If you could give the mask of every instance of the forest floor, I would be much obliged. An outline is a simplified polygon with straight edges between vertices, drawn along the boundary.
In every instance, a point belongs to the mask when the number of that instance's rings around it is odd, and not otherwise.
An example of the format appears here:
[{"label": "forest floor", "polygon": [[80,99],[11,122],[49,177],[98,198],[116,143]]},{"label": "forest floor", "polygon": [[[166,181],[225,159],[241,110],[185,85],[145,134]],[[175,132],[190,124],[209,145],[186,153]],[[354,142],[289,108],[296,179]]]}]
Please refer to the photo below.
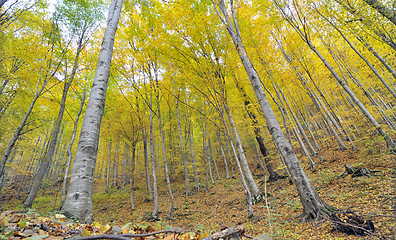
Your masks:
[{"label": "forest floor", "polygon": [[[301,158],[307,174],[321,197],[329,204],[339,209],[353,211],[367,219],[372,220],[376,229],[375,234],[363,237],[344,234],[333,230],[332,224],[328,221],[300,223],[298,215],[302,213],[302,207],[295,186],[286,178],[264,184],[262,176],[256,176],[257,182],[261,183],[262,190],[267,193],[267,201],[257,203],[253,206],[255,217],[247,220],[246,199],[239,177],[236,172],[235,179],[226,179],[216,180],[214,185],[210,184],[207,190],[203,187],[186,198],[184,185],[182,178],[176,180],[173,190],[177,208],[174,212],[174,220],[166,220],[169,203],[164,181],[160,181],[159,193],[160,221],[154,222],[147,222],[147,217],[152,211],[153,203],[147,200],[147,193],[144,182],[136,184],[135,199],[135,210],[131,211],[129,189],[113,188],[106,194],[105,189],[105,182],[101,180],[95,181],[94,208],[95,221],[104,224],[117,225],[122,226],[129,222],[143,226],[151,225],[158,230],[172,227],[185,231],[210,233],[242,223],[247,228],[246,235],[255,236],[266,233],[274,239],[396,239],[396,223],[395,219],[396,201],[395,189],[396,183],[395,155],[383,153],[373,153],[369,150],[357,152],[350,150],[342,152],[330,149],[323,154],[324,160],[314,169],[308,171],[308,161]],[[44,214],[59,208],[59,197],[42,196],[38,198],[33,206],[37,212]],[[339,177],[346,171],[343,165],[347,163],[355,167],[365,167],[369,169],[378,171],[375,176],[351,177],[352,176]],[[17,210],[21,208],[21,201],[11,200],[3,202],[4,210],[10,209]],[[285,171],[279,170],[280,174],[285,175]],[[201,178],[201,184],[206,182]]]}]

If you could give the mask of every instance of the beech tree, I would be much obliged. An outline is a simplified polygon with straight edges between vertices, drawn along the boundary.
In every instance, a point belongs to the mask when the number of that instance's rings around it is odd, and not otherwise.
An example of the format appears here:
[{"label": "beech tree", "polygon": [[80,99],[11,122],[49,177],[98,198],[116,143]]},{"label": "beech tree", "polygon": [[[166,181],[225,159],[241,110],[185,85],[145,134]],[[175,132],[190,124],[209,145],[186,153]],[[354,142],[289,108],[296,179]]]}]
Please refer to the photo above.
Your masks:
[{"label": "beech tree", "polygon": [[[95,24],[95,15],[99,20],[101,15],[97,13],[99,6],[95,6],[95,2],[79,2],[77,1],[73,2],[65,1],[63,6],[58,6],[58,13],[72,32],[72,39],[74,34],[77,36],[77,47],[70,76],[65,79],[58,115],[54,123],[49,146],[45,154],[41,160],[38,172],[34,177],[33,185],[24,204],[24,208],[29,208],[32,206],[34,198],[35,198],[40,187],[43,179],[48,170],[50,164],[54,155],[58,137],[65,109],[68,92],[75,77],[79,64],[79,60],[83,45],[92,30],[92,29]],[[85,14],[78,14],[80,10]]]},{"label": "beech tree", "polygon": [[97,154],[101,121],[105,104],[107,86],[109,78],[114,41],[116,31],[122,8],[123,0],[112,0],[110,6],[107,23],[98,62],[94,80],[80,134],[79,142],[71,175],[70,183],[66,198],[62,209],[65,214],[74,217],[82,222],[91,223],[93,220],[93,209],[92,204],[93,182],[94,173]]},{"label": "beech tree", "polygon": [[313,220],[324,215],[328,215],[336,209],[322,200],[309,180],[302,167],[292,147],[284,135],[276,118],[273,110],[270,105],[263,88],[260,82],[260,78],[252,63],[249,58],[244,46],[242,40],[234,6],[233,0],[230,1],[231,19],[228,13],[228,10],[223,0],[221,0],[216,3],[212,0],[212,2],[222,22],[225,26],[233,42],[254,90],[258,101],[260,105],[267,123],[270,133],[272,136],[274,143],[282,156],[297,188],[301,202],[303,206],[302,220]]}]

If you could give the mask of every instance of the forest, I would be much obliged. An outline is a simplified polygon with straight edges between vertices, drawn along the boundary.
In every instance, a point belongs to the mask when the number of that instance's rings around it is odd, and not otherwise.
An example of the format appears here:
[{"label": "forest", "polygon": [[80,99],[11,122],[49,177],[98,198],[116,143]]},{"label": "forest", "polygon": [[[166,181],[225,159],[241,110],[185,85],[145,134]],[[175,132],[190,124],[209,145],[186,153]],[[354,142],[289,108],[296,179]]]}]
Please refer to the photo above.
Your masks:
[{"label": "forest", "polygon": [[229,239],[237,240],[300,239],[396,239],[396,227],[396,0],[53,0],[0,0],[0,153],[0,239],[150,239],[206,240]]}]

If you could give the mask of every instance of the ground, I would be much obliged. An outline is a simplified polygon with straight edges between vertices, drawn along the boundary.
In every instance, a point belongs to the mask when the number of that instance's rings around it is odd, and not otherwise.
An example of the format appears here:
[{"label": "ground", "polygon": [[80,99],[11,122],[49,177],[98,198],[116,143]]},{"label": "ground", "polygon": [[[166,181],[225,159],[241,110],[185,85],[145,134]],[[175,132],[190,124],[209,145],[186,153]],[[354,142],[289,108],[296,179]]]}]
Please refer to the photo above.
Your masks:
[{"label": "ground", "polygon": [[[174,212],[174,221],[167,220],[166,216],[169,205],[164,179],[160,183],[160,221],[150,223],[145,221],[152,210],[154,204],[146,199],[145,182],[138,183],[135,193],[135,210],[131,211],[129,189],[113,188],[109,193],[105,193],[105,180],[95,180],[94,209],[95,219],[98,223],[122,226],[129,222],[134,224],[153,225],[155,229],[162,229],[169,226],[193,232],[211,232],[220,230],[226,227],[243,223],[247,230],[246,235],[255,236],[268,232],[275,239],[395,239],[395,182],[396,178],[395,161],[395,155],[370,149],[365,149],[359,152],[350,150],[342,152],[338,150],[329,148],[323,155],[325,161],[318,163],[316,169],[309,169],[309,162],[300,157],[307,174],[318,191],[319,195],[329,204],[339,209],[346,210],[351,210],[364,217],[373,221],[376,229],[375,235],[365,237],[349,235],[332,230],[332,224],[328,221],[322,221],[306,223],[300,223],[298,215],[302,213],[302,209],[295,186],[286,178],[277,181],[264,184],[263,176],[256,176],[257,182],[261,183],[261,188],[267,195],[267,201],[257,203],[253,206],[255,219],[247,219],[247,212],[245,204],[245,195],[238,175],[233,179],[227,179],[218,180],[206,190],[194,191],[193,195],[186,197],[182,179],[173,184],[173,189],[177,208]],[[44,196],[38,198],[33,207],[39,212],[45,214],[59,207],[59,196]],[[340,177],[344,172],[346,162],[355,167],[365,167],[371,170],[376,170],[376,176],[351,178],[351,176]],[[22,201],[10,200],[3,203],[4,209],[19,209]],[[278,173],[287,175],[281,168]]]}]

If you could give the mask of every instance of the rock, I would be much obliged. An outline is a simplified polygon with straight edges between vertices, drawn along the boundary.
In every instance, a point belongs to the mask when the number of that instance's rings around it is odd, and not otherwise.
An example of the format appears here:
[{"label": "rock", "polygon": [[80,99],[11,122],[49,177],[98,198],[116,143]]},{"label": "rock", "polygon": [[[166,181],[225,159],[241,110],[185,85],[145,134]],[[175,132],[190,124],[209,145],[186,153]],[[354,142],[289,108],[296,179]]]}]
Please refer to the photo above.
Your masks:
[{"label": "rock", "polygon": [[122,229],[118,226],[113,226],[112,229],[112,234],[121,234],[122,233]]},{"label": "rock", "polygon": [[123,232],[128,230],[129,232],[129,230],[132,226],[132,224],[133,223],[129,222],[126,224],[121,228]]},{"label": "rock", "polygon": [[230,236],[229,239],[230,240],[240,240],[241,239],[239,235],[240,234],[234,234]]},{"label": "rock", "polygon": [[253,240],[272,240],[271,236],[265,233],[264,234],[254,237]]},{"label": "rock", "polygon": [[34,229],[27,229],[23,231],[23,234],[29,236],[35,233],[37,233],[37,229],[33,228]]},{"label": "rock", "polygon": [[17,231],[17,227],[16,226],[12,226],[10,227],[6,227],[5,229],[5,233],[7,233]]}]

